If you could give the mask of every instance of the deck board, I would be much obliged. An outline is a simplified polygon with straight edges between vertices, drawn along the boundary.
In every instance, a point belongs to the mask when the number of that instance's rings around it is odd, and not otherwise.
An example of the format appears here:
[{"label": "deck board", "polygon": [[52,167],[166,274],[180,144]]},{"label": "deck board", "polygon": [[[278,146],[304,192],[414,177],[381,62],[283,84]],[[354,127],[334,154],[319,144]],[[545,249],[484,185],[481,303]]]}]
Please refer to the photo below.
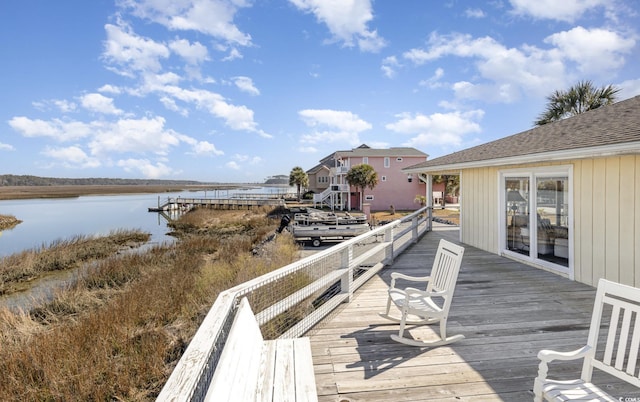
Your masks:
[{"label": "deck board", "polygon": [[[450,345],[434,348],[417,348],[396,343],[388,337],[398,331],[398,325],[380,317],[378,313],[384,311],[391,272],[397,271],[412,275],[425,275],[429,271],[440,237],[457,243],[458,231],[432,231],[396,258],[393,264],[358,290],[349,304],[344,304],[307,334],[311,343],[319,402],[350,401],[514,401],[533,400],[532,389],[538,366],[537,352],[542,349],[572,350],[585,344],[595,295],[595,288],[465,245],[465,252],[447,327],[447,335],[464,334],[465,339]],[[594,382],[603,381],[609,394],[620,397],[639,397],[640,391],[607,379],[596,372]],[[552,366],[550,373],[578,378],[581,366],[579,362]],[[438,333],[428,327],[409,327],[409,333],[416,337],[436,339]]]}]

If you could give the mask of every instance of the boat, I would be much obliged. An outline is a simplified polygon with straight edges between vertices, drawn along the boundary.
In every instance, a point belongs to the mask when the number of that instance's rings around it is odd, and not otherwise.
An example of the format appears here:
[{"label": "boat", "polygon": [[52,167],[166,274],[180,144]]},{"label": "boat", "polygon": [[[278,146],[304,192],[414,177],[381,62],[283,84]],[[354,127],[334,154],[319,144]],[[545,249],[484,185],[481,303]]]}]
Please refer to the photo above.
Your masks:
[{"label": "boat", "polygon": [[286,227],[288,231],[292,234],[295,240],[302,243],[309,242],[315,247],[320,246],[323,241],[331,240],[340,241],[360,235],[369,231],[371,228],[366,220],[366,216],[355,216],[345,212],[341,212],[337,213],[324,211],[312,208],[307,208],[305,212],[295,213],[293,223],[289,226],[289,218],[283,219],[280,231]]},{"label": "boat", "polygon": [[353,215],[347,212],[343,212],[325,211],[313,208],[306,208],[306,212],[294,213],[294,224],[303,226],[318,225],[343,225],[366,224],[367,222],[365,214],[359,215]]}]

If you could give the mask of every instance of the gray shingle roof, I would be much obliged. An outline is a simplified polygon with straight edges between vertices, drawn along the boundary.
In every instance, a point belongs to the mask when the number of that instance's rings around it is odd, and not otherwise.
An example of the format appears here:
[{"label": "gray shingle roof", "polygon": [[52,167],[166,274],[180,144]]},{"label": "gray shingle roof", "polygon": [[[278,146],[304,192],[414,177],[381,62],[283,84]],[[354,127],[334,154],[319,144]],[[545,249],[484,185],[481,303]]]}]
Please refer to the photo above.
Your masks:
[{"label": "gray shingle roof", "polygon": [[355,157],[382,157],[386,156],[391,157],[411,157],[415,156],[427,158],[428,154],[411,147],[395,147],[380,149],[371,148],[365,144],[363,144],[358,147],[350,150],[340,150],[328,155],[320,160],[320,165],[335,166],[335,160],[342,158]]},{"label": "gray shingle roof", "polygon": [[566,151],[586,150],[593,148],[631,143],[640,142],[640,95],[632,98],[603,107],[566,119],[538,127],[500,139],[440,157],[402,169],[407,170],[445,166],[474,162],[489,161],[526,156],[530,157],[538,154],[541,160],[545,160],[548,154]]}]

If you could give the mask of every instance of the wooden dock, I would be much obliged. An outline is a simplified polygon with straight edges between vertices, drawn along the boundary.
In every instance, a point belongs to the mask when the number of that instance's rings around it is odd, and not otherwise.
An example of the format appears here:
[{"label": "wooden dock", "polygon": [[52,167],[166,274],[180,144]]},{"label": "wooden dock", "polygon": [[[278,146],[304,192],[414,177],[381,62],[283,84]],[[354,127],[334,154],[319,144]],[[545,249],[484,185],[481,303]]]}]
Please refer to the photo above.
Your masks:
[{"label": "wooden dock", "polygon": [[[380,317],[378,313],[384,311],[391,271],[398,271],[412,275],[426,275],[430,269],[439,239],[443,237],[458,243],[458,231],[434,231],[427,234],[417,243],[398,256],[392,265],[373,278],[357,292],[350,303],[344,304],[307,334],[311,342],[319,402],[397,401],[530,401],[533,397],[532,390],[538,367],[537,352],[542,349],[571,350],[583,346],[586,342],[595,291],[592,287],[465,245],[466,249],[448,323],[447,335],[463,334],[466,338],[454,344],[430,349],[407,346],[392,341],[389,336],[398,332],[398,325]],[[606,378],[596,372],[594,382],[605,385],[608,393],[619,398],[640,398],[640,390]],[[582,364],[565,362],[559,366],[551,365],[550,374],[578,378]],[[424,327],[409,327],[412,337],[435,338],[437,333]]]},{"label": "wooden dock", "polygon": [[158,201],[158,207],[148,207],[149,212],[187,211],[193,208],[198,207],[216,209],[249,209],[257,207],[266,206],[276,207],[281,206],[286,206],[284,198],[261,196],[263,197],[241,197],[219,198],[185,198],[181,197],[173,198],[169,198],[165,201]]}]

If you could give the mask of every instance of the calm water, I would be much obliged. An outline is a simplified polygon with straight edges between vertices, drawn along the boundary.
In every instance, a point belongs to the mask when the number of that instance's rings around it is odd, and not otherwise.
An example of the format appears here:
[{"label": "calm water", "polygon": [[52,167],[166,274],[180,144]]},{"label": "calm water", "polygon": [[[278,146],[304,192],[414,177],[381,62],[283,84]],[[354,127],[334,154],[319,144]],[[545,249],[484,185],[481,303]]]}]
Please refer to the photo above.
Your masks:
[{"label": "calm water", "polygon": [[151,243],[172,242],[174,239],[166,234],[168,230],[166,220],[156,213],[148,212],[148,207],[157,207],[159,196],[161,201],[165,201],[168,197],[213,198],[224,198],[235,193],[280,193],[291,191],[287,188],[266,187],[246,190],[195,191],[172,193],[105,196],[90,196],[68,199],[37,199],[0,201],[0,214],[11,215],[24,221],[11,230],[0,231],[0,258],[27,249],[47,245],[56,240],[72,238],[77,235],[95,235],[106,234],[119,229],[138,229],[152,234]]}]

